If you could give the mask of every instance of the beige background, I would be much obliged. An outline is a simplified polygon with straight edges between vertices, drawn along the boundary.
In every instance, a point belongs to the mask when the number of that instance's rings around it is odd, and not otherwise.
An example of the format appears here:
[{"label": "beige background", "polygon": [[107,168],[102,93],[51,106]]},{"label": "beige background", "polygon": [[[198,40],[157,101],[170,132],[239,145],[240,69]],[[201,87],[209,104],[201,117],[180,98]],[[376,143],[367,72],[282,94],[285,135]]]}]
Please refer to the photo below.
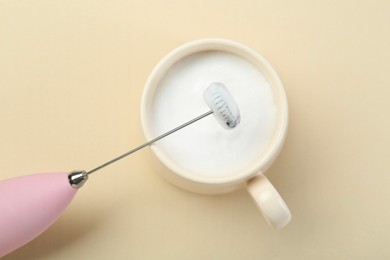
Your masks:
[{"label": "beige background", "polygon": [[165,170],[156,160],[150,150],[145,150],[93,176],[57,223],[35,241],[2,259],[319,259],[388,259],[390,255],[389,159],[390,135],[390,1],[296,1],[222,0],[114,1],[0,0],[0,151],[2,179],[29,173],[89,169],[139,144],[144,141],[140,121],[140,99],[145,81],[156,63],[173,48],[191,40],[209,37],[222,37],[241,42],[255,49],[272,63],[284,82],[290,105],[290,126],[285,147],[277,161],[267,174],[290,206],[293,216],[291,225],[277,232],[267,225],[244,190],[221,196],[204,196],[183,191],[167,183],[156,172]]}]

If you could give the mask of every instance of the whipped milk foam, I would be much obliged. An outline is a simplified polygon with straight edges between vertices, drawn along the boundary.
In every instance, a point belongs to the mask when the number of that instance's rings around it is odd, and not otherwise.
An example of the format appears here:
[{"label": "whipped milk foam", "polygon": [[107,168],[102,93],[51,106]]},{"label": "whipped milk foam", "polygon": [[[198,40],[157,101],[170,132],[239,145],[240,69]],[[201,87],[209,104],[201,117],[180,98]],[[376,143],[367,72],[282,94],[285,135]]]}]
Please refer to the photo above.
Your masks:
[{"label": "whipped milk foam", "polygon": [[205,51],[190,55],[176,62],[161,79],[153,97],[151,113],[147,119],[147,123],[151,126],[153,138],[210,110],[203,99],[203,91],[213,82],[221,82],[227,87],[236,101],[241,113],[241,124],[233,130],[227,130],[220,125],[215,118],[211,115],[153,144],[166,154],[178,167],[189,173],[206,177],[215,178],[232,175],[248,167],[260,158],[272,140],[276,122],[276,108],[273,95],[268,83],[260,71],[251,63],[237,55],[221,51]]}]

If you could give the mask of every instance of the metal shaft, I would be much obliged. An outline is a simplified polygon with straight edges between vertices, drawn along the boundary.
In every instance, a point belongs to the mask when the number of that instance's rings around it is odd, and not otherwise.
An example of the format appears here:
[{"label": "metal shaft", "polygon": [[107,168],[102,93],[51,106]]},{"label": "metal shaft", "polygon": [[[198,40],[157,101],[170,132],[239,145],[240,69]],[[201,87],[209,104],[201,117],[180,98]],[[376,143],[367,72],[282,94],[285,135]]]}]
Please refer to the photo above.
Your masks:
[{"label": "metal shaft", "polygon": [[193,123],[207,116],[211,115],[213,112],[212,110],[199,116],[175,128],[151,140],[127,152],[103,164],[91,170],[86,173],[88,175],[105,167],[125,157],[142,149],[169,135]]}]

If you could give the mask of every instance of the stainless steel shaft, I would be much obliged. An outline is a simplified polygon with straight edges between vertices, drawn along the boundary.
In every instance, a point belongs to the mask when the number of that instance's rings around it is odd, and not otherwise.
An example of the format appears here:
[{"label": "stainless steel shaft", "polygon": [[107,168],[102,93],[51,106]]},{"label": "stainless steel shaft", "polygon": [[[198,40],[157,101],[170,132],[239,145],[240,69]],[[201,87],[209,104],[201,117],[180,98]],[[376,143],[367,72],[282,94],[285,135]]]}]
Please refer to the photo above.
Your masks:
[{"label": "stainless steel shaft", "polygon": [[201,119],[212,114],[213,112],[211,109],[210,111],[199,116],[175,128],[151,140],[127,152],[103,164],[85,173],[88,175],[101,169],[117,161],[146,147],[171,134],[187,126],[192,124]]}]

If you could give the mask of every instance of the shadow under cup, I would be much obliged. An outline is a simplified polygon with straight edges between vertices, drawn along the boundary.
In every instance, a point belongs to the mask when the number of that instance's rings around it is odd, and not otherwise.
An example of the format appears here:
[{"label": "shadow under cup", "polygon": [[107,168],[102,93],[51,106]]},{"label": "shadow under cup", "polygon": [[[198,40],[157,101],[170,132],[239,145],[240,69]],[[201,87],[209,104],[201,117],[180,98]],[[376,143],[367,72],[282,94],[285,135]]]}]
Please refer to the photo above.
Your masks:
[{"label": "shadow under cup", "polygon": [[239,126],[231,130],[224,129],[213,116],[209,116],[153,144],[152,149],[161,162],[172,171],[164,171],[164,177],[177,186],[195,192],[213,194],[228,192],[246,184],[249,192],[268,221],[276,228],[284,227],[291,219],[291,215],[286,205],[276,190],[263,174],[276,158],[283,144],[287,130],[288,114],[287,99],[280,79],[269,63],[255,51],[241,44],[223,39],[206,39],[188,43],[175,49],[159,62],[151,74],[145,86],[141,107],[142,125],[146,138],[150,140],[210,110],[203,99],[203,92],[213,82],[221,82],[228,88],[238,105],[241,115],[241,122]]}]

